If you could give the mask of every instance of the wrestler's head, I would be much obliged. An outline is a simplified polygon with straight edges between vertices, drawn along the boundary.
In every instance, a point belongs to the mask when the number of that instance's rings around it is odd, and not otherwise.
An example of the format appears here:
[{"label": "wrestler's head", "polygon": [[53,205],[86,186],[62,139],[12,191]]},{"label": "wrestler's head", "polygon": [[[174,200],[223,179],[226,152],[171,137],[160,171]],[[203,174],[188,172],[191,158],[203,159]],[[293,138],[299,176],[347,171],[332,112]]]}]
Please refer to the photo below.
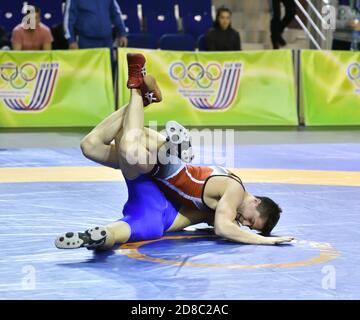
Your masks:
[{"label": "wrestler's head", "polygon": [[256,196],[248,195],[244,200],[240,211],[238,215],[238,221],[243,225],[255,230],[261,231],[264,235],[268,235],[276,225],[280,218],[280,214],[282,211],[278,204],[271,199],[267,197]]}]

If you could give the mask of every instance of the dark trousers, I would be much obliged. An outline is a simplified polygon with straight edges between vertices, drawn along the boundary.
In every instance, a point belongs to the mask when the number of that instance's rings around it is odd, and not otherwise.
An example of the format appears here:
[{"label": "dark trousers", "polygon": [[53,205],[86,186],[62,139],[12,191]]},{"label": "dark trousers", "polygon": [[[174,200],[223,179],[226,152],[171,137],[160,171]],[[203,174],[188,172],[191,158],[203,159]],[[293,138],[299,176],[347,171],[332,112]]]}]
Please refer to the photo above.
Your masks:
[{"label": "dark trousers", "polygon": [[[271,32],[271,37],[273,42],[277,43],[282,34],[284,30],[290,23],[294,19],[296,12],[296,5],[294,0],[272,0],[272,9]],[[280,5],[281,1],[284,4],[286,12],[282,20],[281,18],[281,10]]]},{"label": "dark trousers", "polygon": [[78,41],[79,47],[80,49],[101,48],[109,48],[110,50],[111,67],[112,71],[112,77],[114,81],[115,71],[116,65],[114,57],[113,44],[112,36],[107,37],[109,38],[100,39],[90,38],[78,35]]}]

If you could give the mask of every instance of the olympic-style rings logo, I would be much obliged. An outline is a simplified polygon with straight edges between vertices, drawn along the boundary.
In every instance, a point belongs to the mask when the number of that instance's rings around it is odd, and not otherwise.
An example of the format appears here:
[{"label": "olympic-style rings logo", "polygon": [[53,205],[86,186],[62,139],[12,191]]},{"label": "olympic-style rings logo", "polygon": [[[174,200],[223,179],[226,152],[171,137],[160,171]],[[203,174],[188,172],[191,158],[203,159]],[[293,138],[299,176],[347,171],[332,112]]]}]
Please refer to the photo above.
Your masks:
[{"label": "olympic-style rings logo", "polygon": [[0,98],[7,107],[14,111],[22,112],[37,111],[44,110],[50,103],[56,86],[55,86],[59,71],[59,62],[54,62],[48,63],[46,62],[42,63],[38,66],[30,62],[26,62],[18,66],[13,60],[5,63],[0,64]]},{"label": "olympic-style rings logo", "polygon": [[182,62],[179,61],[174,63],[170,66],[169,73],[171,78],[176,81],[180,83],[183,88],[192,88],[196,82],[198,87],[203,89],[207,89],[211,87],[214,83],[216,81],[220,79],[222,75],[222,68],[220,64],[214,63],[210,63],[205,67],[201,64],[197,62],[193,62],[187,66]]},{"label": "olympic-style rings logo", "polygon": [[38,74],[38,69],[34,64],[30,63],[25,63],[19,67],[14,63],[6,63],[0,65],[0,77],[6,84],[10,84],[12,88],[17,90],[24,89],[28,83],[36,79]]},{"label": "olympic-style rings logo", "polygon": [[176,82],[179,89],[179,93],[185,97],[195,108],[203,110],[224,110],[230,107],[237,96],[240,83],[240,78],[243,68],[243,62],[235,61],[224,62],[223,65],[215,62],[210,62],[205,66],[198,62],[193,62],[187,65],[180,61],[176,61],[171,64],[169,68],[169,77]]},{"label": "olympic-style rings logo", "polygon": [[[354,62],[349,65],[347,69],[347,77],[359,88],[360,88],[360,63]],[[359,89],[356,90],[358,91],[356,92],[360,93]]]}]

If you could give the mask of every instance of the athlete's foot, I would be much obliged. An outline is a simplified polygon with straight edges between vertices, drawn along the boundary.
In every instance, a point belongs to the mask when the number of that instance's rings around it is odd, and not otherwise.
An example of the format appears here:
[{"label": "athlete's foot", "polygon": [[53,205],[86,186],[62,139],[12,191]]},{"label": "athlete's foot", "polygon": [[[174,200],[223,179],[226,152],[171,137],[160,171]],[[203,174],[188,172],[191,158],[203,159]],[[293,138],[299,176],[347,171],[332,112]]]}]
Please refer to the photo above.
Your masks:
[{"label": "athlete's foot", "polygon": [[107,235],[108,234],[106,228],[97,226],[99,227],[91,228],[82,233],[78,232],[68,232],[64,234],[58,236],[55,241],[55,246],[60,249],[75,249],[84,247],[90,250],[97,249],[105,243]]},{"label": "athlete's foot", "polygon": [[144,78],[143,83],[140,89],[141,89],[141,95],[142,93],[144,107],[145,107],[152,103],[158,103],[162,100],[162,96],[161,91],[157,84],[156,80],[153,76],[149,75],[145,75]]},{"label": "athlete's foot", "polygon": [[127,54],[128,72],[128,76],[127,87],[130,89],[140,89],[144,82],[144,77],[146,73],[145,65],[146,61],[145,57],[141,54],[129,54],[131,53]]}]

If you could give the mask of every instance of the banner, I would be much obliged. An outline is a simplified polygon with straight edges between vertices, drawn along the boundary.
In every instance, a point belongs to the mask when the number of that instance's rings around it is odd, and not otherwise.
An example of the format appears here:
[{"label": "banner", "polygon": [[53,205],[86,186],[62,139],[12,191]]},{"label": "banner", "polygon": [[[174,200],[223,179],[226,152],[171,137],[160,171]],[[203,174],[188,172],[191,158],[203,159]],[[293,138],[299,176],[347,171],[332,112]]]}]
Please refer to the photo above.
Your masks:
[{"label": "banner", "polygon": [[156,78],[163,93],[163,101],[158,104],[154,104],[145,109],[145,121],[157,121],[158,125],[163,125],[169,120],[175,120],[185,125],[233,126],[248,125],[298,125],[292,52],[284,50],[255,52],[189,52],[129,49],[119,49],[119,106],[125,105],[129,99],[129,91],[126,87],[127,76],[127,67],[126,54],[130,52],[139,52],[144,54],[147,61],[146,66],[147,72]]},{"label": "banner", "polygon": [[338,51],[320,51],[306,50],[301,52],[301,63],[302,91],[305,125],[360,125],[360,52]]},{"label": "banner", "polygon": [[90,49],[92,50],[60,51],[39,51],[35,52],[23,51],[0,51],[0,127],[46,127],[57,126],[61,127],[72,126],[94,126],[115,109],[112,82],[110,57],[109,49]]}]

